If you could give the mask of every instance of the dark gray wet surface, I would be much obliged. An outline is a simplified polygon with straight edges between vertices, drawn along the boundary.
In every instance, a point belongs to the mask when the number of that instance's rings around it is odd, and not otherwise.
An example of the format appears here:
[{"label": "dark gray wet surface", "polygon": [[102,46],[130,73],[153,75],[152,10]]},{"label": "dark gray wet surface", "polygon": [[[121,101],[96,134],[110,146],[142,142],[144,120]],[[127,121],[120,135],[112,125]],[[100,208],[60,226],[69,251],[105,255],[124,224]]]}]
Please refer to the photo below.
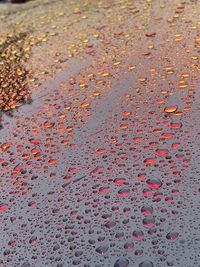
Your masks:
[{"label": "dark gray wet surface", "polygon": [[[60,1],[57,8],[52,9],[47,17],[32,18],[38,27],[27,40],[31,47],[31,53],[26,55],[27,59],[25,66],[31,75],[27,79],[28,88],[31,92],[31,102],[12,110],[11,115],[3,113],[2,118],[3,128],[0,132],[0,166],[1,170],[0,231],[0,267],[7,267],[54,267],[67,267],[71,266],[90,267],[161,267],[165,266],[184,267],[198,267],[200,258],[199,203],[200,155],[199,150],[200,124],[199,120],[200,108],[198,49],[198,28],[199,22],[196,15],[197,6],[194,2],[178,3],[174,4],[163,1],[136,1],[136,9],[129,2],[124,0],[113,3],[102,2],[90,7],[86,4],[81,12],[74,2]],[[67,16],[60,11],[68,4],[74,11],[69,10],[71,16],[67,21]],[[150,15],[156,13],[163,18],[163,28],[159,28],[160,19],[153,20]],[[176,6],[175,21],[169,22]],[[186,15],[177,16],[182,9],[186,8]],[[144,12],[143,16],[136,17],[137,9]],[[46,24],[51,30],[42,36]],[[23,11],[25,22],[30,11]],[[187,18],[193,15],[193,21],[186,22]],[[52,11],[56,13],[56,19],[50,16]],[[29,51],[28,44],[23,51]],[[66,32],[65,23],[69,26]],[[37,36],[40,28],[41,36]],[[135,33],[129,38],[131,31]],[[108,10],[111,16],[106,15]]]}]

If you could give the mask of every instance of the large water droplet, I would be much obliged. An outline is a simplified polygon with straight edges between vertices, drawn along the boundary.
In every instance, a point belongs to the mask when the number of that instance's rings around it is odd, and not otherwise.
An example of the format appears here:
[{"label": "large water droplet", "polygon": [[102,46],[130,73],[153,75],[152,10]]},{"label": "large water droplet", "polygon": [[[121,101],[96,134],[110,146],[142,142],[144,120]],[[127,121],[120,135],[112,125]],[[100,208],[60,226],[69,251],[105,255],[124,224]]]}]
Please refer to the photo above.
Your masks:
[{"label": "large water droplet", "polygon": [[125,258],[121,258],[119,259],[115,262],[114,267],[127,267],[129,264],[129,260]]},{"label": "large water droplet", "polygon": [[178,232],[169,232],[166,237],[168,240],[172,240],[172,241],[177,239],[179,234]]},{"label": "large water droplet", "polygon": [[140,267],[153,267],[153,263],[150,261],[144,261],[140,263],[139,266]]}]

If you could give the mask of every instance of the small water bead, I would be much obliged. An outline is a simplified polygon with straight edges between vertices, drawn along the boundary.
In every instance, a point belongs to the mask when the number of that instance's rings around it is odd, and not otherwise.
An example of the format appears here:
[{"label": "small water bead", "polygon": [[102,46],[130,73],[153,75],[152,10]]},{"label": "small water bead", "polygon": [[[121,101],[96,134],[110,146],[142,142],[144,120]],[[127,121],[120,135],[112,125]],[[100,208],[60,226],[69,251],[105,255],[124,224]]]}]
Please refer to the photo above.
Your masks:
[{"label": "small water bead", "polygon": [[146,35],[146,37],[155,37],[156,36],[156,32],[148,32],[144,35]]},{"label": "small water bead", "polygon": [[33,202],[28,203],[29,208],[33,208],[36,207],[37,203],[32,201]]},{"label": "small water bead", "polygon": [[101,194],[105,194],[109,192],[110,188],[108,187],[101,187],[99,190],[100,195]]},{"label": "small water bead", "polygon": [[157,155],[160,156],[164,156],[168,154],[169,152],[169,150],[167,149],[157,149],[156,152]]},{"label": "small water bead", "polygon": [[134,232],[133,230],[132,236],[134,239],[139,240],[143,239],[144,235],[143,231],[139,230],[135,230]]},{"label": "small water bead", "polygon": [[37,242],[37,237],[33,236],[35,237],[32,237],[29,241],[29,242],[31,245],[35,245]]},{"label": "small water bead", "polygon": [[155,220],[152,216],[152,218],[147,217],[149,218],[144,218],[143,221],[143,225],[148,228],[154,227],[152,226],[155,224]]},{"label": "small water bead", "polygon": [[170,126],[171,129],[178,129],[182,128],[182,123],[171,123]]},{"label": "small water bead", "polygon": [[105,245],[103,246],[99,246],[101,247],[96,248],[96,252],[102,255],[106,253],[108,251],[109,247],[110,246]]},{"label": "small water bead", "polygon": [[167,261],[167,266],[174,266],[174,263],[171,261]]},{"label": "small water bead", "polygon": [[144,261],[140,263],[139,266],[140,267],[153,267],[154,266],[152,262],[150,261]]},{"label": "small water bead", "polygon": [[146,183],[149,187],[153,189],[157,189],[161,187],[162,186],[162,182],[158,179],[148,179],[146,182]]},{"label": "small water bead", "polygon": [[120,189],[118,192],[119,195],[123,197],[128,196],[129,192],[130,194],[130,189],[128,188],[122,188],[124,189]]},{"label": "small water bead", "polygon": [[125,258],[121,258],[119,259],[115,262],[114,267],[125,267],[129,266],[129,260]]},{"label": "small water bead", "polygon": [[114,221],[110,221],[106,223],[105,226],[106,228],[111,229],[115,227],[116,226],[116,222]]},{"label": "small water bead", "polygon": [[138,249],[134,251],[136,252],[134,254],[137,256],[142,256],[143,254],[143,250],[142,249]]},{"label": "small water bead", "polygon": [[134,243],[130,241],[131,242],[127,242],[124,244],[124,248],[128,251],[129,251],[133,250],[134,246]]},{"label": "small water bead", "polygon": [[114,180],[114,184],[119,186],[125,183],[125,179],[121,178],[117,178]]},{"label": "small water bead", "polygon": [[72,264],[75,265],[79,265],[81,262],[81,260],[77,259],[73,261]]},{"label": "small water bead", "polygon": [[92,245],[95,244],[96,241],[92,239],[90,239],[89,238],[88,243]]},{"label": "small water bead", "polygon": [[124,233],[117,233],[115,236],[117,239],[122,240],[124,236]]},{"label": "small water bead", "polygon": [[22,264],[21,267],[31,267],[30,263],[28,262],[26,262]]},{"label": "small water bead", "polygon": [[148,215],[153,213],[153,208],[150,206],[144,206],[141,208],[141,212],[145,215]]},{"label": "small water bead", "polygon": [[167,107],[163,110],[167,113],[174,113],[176,110],[177,112],[178,106],[169,106]]},{"label": "small water bead", "polygon": [[155,235],[157,231],[157,229],[153,228],[152,228],[148,230],[148,234],[151,235]]},{"label": "small water bead", "polygon": [[148,165],[154,164],[158,161],[157,160],[156,158],[147,158],[149,159],[145,159],[144,162],[147,166]]},{"label": "small water bead", "polygon": [[167,239],[170,240],[174,241],[178,238],[179,234],[178,232],[169,232],[166,236]]},{"label": "small water bead", "polygon": [[153,194],[152,190],[148,189],[144,189],[143,191],[143,195],[146,197],[151,196]]},{"label": "small water bead", "polygon": [[8,205],[6,204],[1,204],[0,202],[0,212],[2,212],[8,209]]}]

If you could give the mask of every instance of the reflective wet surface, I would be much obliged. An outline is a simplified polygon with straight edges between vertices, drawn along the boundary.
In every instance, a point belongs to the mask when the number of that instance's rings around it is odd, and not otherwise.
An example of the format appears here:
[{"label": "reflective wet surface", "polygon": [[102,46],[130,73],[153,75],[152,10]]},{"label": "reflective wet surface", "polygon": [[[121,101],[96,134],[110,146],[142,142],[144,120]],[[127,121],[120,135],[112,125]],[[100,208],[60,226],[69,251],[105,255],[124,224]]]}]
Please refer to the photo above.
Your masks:
[{"label": "reflective wet surface", "polygon": [[41,1],[35,0],[22,5],[12,5],[2,4],[0,15],[1,24],[0,55],[0,98],[1,120],[0,141],[1,189],[0,212],[1,219],[0,238],[0,267],[40,267],[47,266],[66,267],[70,266],[93,267],[159,267],[163,266],[188,267],[198,267],[200,255],[199,213],[200,191],[200,160],[199,145],[200,129],[199,52],[200,46],[199,25],[199,5],[197,1],[130,1],[126,0],[108,1]]}]

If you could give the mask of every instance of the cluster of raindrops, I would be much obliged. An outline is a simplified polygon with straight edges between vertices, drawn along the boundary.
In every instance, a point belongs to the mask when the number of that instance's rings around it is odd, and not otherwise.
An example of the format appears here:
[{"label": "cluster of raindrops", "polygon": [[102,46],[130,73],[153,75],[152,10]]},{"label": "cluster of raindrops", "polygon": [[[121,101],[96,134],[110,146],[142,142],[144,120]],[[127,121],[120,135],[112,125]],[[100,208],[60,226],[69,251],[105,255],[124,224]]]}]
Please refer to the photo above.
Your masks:
[{"label": "cluster of raindrops", "polygon": [[[66,267],[72,266],[89,267],[125,267],[198,266],[200,241],[198,236],[199,204],[200,187],[198,189],[200,155],[198,150],[200,133],[199,127],[198,56],[200,40],[197,33],[198,22],[195,1],[188,2],[144,1],[113,0],[109,1],[53,1],[45,0],[41,7],[34,0],[22,7],[21,16],[13,17],[19,31],[28,33],[25,38],[14,39],[5,31],[5,42],[3,48],[1,64],[6,67],[0,70],[0,77],[2,101],[0,105],[4,111],[13,110],[12,117],[3,117],[4,128],[0,132],[1,199],[0,204],[1,225],[0,236],[0,267],[41,267],[45,266]],[[21,100],[27,100],[31,92],[32,105],[24,105],[16,110]],[[34,76],[25,79],[26,72]],[[35,13],[30,12],[29,7],[34,7]],[[9,18],[4,15],[3,22]],[[23,60],[23,65],[17,60]]]}]

